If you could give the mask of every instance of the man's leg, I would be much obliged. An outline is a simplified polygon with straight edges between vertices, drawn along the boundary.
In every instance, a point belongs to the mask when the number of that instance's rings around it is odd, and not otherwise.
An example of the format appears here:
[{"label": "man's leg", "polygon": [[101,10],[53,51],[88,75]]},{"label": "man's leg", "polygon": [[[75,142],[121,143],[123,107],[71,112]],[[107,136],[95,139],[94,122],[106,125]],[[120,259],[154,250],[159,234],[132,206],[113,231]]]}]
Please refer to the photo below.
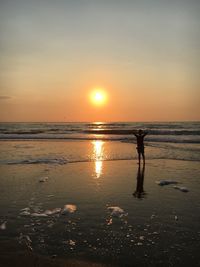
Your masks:
[{"label": "man's leg", "polygon": [[139,165],[140,163],[141,157],[141,153],[139,151],[138,155]]},{"label": "man's leg", "polygon": [[142,155],[143,159],[143,163],[145,164],[145,155],[143,151]]}]

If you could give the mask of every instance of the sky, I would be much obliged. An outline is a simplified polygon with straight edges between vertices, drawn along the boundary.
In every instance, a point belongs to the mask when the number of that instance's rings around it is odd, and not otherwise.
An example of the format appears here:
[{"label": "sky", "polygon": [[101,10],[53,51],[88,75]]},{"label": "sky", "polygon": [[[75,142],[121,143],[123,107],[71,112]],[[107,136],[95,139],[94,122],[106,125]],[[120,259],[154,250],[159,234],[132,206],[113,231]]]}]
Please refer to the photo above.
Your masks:
[{"label": "sky", "polygon": [[[200,120],[200,82],[199,75],[200,49],[199,45],[200,37],[199,31],[200,27],[200,0],[192,0],[92,0],[0,0],[0,9],[0,122],[27,122],[100,121],[190,121]],[[95,88],[101,88],[107,93],[107,102],[102,105],[94,105],[89,96]]]}]

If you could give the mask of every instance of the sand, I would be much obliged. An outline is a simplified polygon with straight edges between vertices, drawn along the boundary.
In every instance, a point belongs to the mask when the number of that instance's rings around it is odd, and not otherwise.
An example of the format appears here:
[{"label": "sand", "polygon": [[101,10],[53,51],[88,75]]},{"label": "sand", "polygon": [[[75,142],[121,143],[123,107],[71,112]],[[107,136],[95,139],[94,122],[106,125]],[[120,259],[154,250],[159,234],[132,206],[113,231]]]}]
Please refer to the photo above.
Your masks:
[{"label": "sand", "polygon": [[[151,160],[147,159],[145,168],[139,167],[136,160],[126,160],[104,161],[98,160],[91,162],[81,162],[62,164],[25,164],[1,165],[0,193],[0,225],[6,221],[6,229],[0,231],[0,266],[151,266],[199,266],[199,243],[200,239],[199,222],[200,207],[199,194],[200,187],[199,180],[199,162],[159,159]],[[183,192],[174,188],[174,184],[158,185],[159,180],[176,181],[176,186],[186,187],[189,191]],[[71,213],[61,214],[65,205],[71,205],[77,207]],[[41,214],[48,210],[47,216],[32,216],[36,213]],[[27,243],[20,235],[28,236],[31,241]],[[41,177],[48,177],[44,182],[40,182]],[[19,214],[24,211],[29,212],[27,215]]]},{"label": "sand", "polygon": [[96,263],[91,261],[72,259],[57,259],[56,257],[52,257],[42,256],[31,251],[27,250],[27,248],[20,245],[16,242],[3,242],[2,244],[1,242],[0,253],[1,257],[0,266],[3,267],[37,267],[42,267],[46,266],[51,267],[110,267],[110,265],[106,264]]}]

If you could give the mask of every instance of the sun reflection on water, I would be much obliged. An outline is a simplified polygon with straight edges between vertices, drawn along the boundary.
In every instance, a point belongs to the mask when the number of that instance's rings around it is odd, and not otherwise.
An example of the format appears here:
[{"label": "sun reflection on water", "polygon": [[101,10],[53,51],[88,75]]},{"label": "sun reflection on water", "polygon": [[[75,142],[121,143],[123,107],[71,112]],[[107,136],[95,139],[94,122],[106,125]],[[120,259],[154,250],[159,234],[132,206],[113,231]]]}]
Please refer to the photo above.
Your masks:
[{"label": "sun reflection on water", "polygon": [[99,177],[100,179],[100,177],[102,173],[103,163],[102,159],[103,161],[103,148],[104,142],[100,140],[96,140],[92,142],[93,146],[93,154],[95,162],[95,172],[97,180]]}]

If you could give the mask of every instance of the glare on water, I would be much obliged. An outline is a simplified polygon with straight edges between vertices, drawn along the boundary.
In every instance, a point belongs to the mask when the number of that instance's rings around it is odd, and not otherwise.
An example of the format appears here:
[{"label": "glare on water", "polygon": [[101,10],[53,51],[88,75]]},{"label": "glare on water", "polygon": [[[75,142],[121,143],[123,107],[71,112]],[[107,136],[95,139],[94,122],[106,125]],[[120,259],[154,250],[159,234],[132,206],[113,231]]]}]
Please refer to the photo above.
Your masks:
[{"label": "glare on water", "polygon": [[100,177],[102,173],[103,165],[103,160],[102,162],[103,156],[103,148],[104,142],[100,140],[96,140],[92,142],[93,146],[93,155],[95,162],[95,172],[97,180],[99,177],[100,179]]}]

